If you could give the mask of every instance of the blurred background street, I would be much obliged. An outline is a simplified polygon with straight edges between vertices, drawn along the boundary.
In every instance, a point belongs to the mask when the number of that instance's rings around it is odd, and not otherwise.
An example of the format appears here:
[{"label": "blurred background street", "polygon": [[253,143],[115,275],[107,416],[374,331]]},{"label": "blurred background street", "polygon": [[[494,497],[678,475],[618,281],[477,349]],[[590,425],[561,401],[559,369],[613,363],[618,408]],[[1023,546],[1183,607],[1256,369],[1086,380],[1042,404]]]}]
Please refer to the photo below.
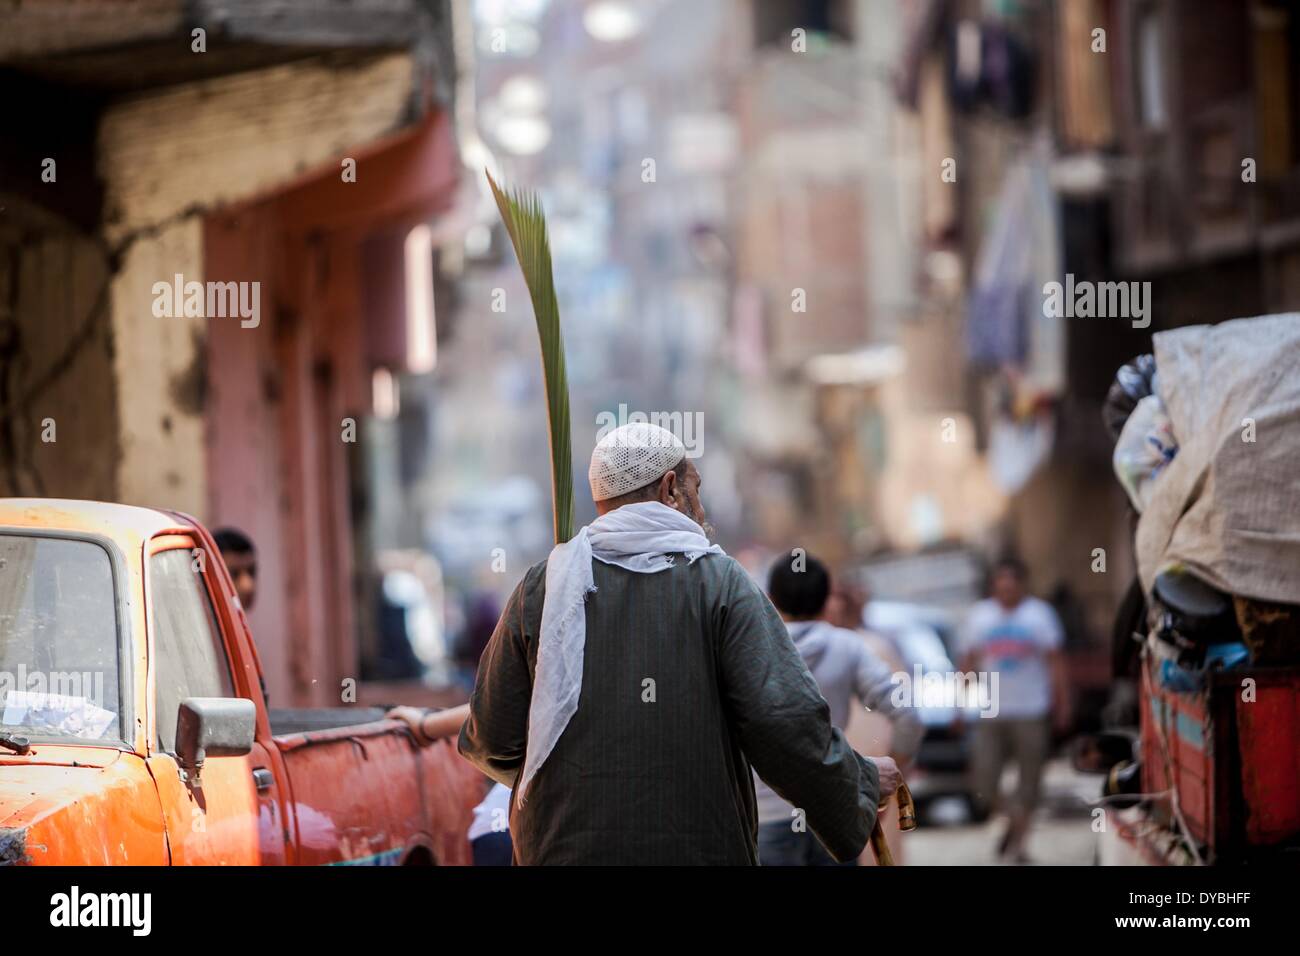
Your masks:
[{"label": "blurred background street", "polygon": [[[552,547],[550,470],[542,375],[531,305],[483,174],[538,192],[548,218],[568,362],[579,525],[595,517],[583,476],[597,435],[632,415],[673,414],[704,478],[702,495],[719,543],[759,578],[777,555],[802,547],[833,567],[843,620],[876,633],[881,655],[901,671],[955,671],[966,618],[999,555],[1016,554],[1062,623],[1070,702],[1028,854],[1038,863],[1092,863],[1094,837],[1081,798],[1099,785],[1067,768],[1065,741],[1102,726],[1107,704],[1133,716],[1133,692],[1116,701],[1112,664],[1133,642],[1113,622],[1134,577],[1133,510],[1115,474],[1102,409],[1111,380],[1164,329],[1300,308],[1300,5],[1292,0],[307,0],[266,5],[238,0],[0,3],[0,96],[7,105],[0,180],[0,495],[104,499],[181,510],[248,534],[258,549],[259,600],[250,615],[271,697],[282,706],[336,706],[346,685],[361,703],[460,704],[510,589]],[[1002,823],[975,823],[969,745],[954,707],[920,700],[927,737],[915,776],[925,824],[907,843],[909,863],[991,863]],[[1123,281],[1148,291],[1110,317],[1046,308],[1046,287]],[[225,283],[248,311],[213,314],[211,284]],[[854,738],[886,746],[865,723]]]}]

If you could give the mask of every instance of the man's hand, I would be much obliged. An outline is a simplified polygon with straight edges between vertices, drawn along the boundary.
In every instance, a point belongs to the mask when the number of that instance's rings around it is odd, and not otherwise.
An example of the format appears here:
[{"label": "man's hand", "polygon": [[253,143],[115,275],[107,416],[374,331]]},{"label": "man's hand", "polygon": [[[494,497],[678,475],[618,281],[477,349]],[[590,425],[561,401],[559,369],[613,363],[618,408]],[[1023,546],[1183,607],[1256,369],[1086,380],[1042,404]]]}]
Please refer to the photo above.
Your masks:
[{"label": "man's hand", "polygon": [[424,731],[424,722],[428,712],[422,708],[406,706],[397,706],[390,709],[385,715],[387,719],[400,721],[406,724],[410,729],[417,742],[423,745],[427,744],[431,741]]},{"label": "man's hand", "polygon": [[389,719],[402,721],[409,726],[418,743],[426,745],[441,739],[455,737],[469,715],[469,704],[463,704],[456,707],[435,711],[423,708],[404,706],[397,706],[390,709],[385,716]]},{"label": "man's hand", "polygon": [[895,760],[889,757],[882,756],[869,758],[876,764],[879,774],[879,786],[880,790],[879,803],[882,805],[895,793],[903,779],[901,772]]}]

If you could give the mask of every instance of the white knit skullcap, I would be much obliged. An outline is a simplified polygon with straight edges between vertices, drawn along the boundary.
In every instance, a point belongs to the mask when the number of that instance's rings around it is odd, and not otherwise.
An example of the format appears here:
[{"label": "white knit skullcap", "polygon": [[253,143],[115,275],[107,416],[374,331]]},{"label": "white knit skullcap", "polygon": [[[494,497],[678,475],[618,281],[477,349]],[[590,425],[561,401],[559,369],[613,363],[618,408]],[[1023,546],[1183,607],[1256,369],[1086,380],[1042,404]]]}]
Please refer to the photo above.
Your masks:
[{"label": "white knit skullcap", "polygon": [[660,478],[679,464],[686,455],[685,446],[673,433],[661,427],[645,422],[633,422],[612,430],[599,441],[593,451],[589,471],[589,478],[593,499],[597,502],[617,497],[643,487]]}]

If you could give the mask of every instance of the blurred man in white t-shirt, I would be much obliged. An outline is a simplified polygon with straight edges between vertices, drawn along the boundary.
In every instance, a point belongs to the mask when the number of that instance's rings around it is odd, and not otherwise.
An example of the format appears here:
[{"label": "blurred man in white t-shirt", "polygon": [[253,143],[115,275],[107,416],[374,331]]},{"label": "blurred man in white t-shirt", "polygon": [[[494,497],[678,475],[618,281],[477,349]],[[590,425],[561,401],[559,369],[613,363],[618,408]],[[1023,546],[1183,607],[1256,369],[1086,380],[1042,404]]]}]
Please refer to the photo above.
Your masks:
[{"label": "blurred man in white t-shirt", "polygon": [[1017,862],[1028,862],[1024,848],[1031,818],[1038,801],[1041,775],[1049,750],[1053,723],[1062,730],[1068,725],[1068,697],[1062,653],[1063,629],[1057,614],[1049,604],[1026,594],[1026,567],[1016,559],[1003,559],[992,570],[991,597],[977,603],[970,613],[964,637],[962,670],[996,674],[998,698],[992,711],[996,716],[975,718],[973,761],[977,800],[990,810],[1000,803],[999,782],[1006,757],[1016,760],[1019,778],[1016,800],[1007,808],[1009,823],[999,849],[1001,854]]}]

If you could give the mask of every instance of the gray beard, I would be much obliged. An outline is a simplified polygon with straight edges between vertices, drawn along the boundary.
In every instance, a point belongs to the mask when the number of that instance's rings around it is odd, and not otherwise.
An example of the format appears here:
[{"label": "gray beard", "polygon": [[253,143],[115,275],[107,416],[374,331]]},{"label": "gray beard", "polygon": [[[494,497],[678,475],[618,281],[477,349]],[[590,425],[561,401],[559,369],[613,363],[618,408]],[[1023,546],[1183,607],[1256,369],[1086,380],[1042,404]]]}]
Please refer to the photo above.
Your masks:
[{"label": "gray beard", "polygon": [[708,522],[700,520],[689,501],[682,495],[678,502],[681,507],[684,514],[700,525],[705,536],[708,540],[712,542],[715,531],[714,527]]}]

